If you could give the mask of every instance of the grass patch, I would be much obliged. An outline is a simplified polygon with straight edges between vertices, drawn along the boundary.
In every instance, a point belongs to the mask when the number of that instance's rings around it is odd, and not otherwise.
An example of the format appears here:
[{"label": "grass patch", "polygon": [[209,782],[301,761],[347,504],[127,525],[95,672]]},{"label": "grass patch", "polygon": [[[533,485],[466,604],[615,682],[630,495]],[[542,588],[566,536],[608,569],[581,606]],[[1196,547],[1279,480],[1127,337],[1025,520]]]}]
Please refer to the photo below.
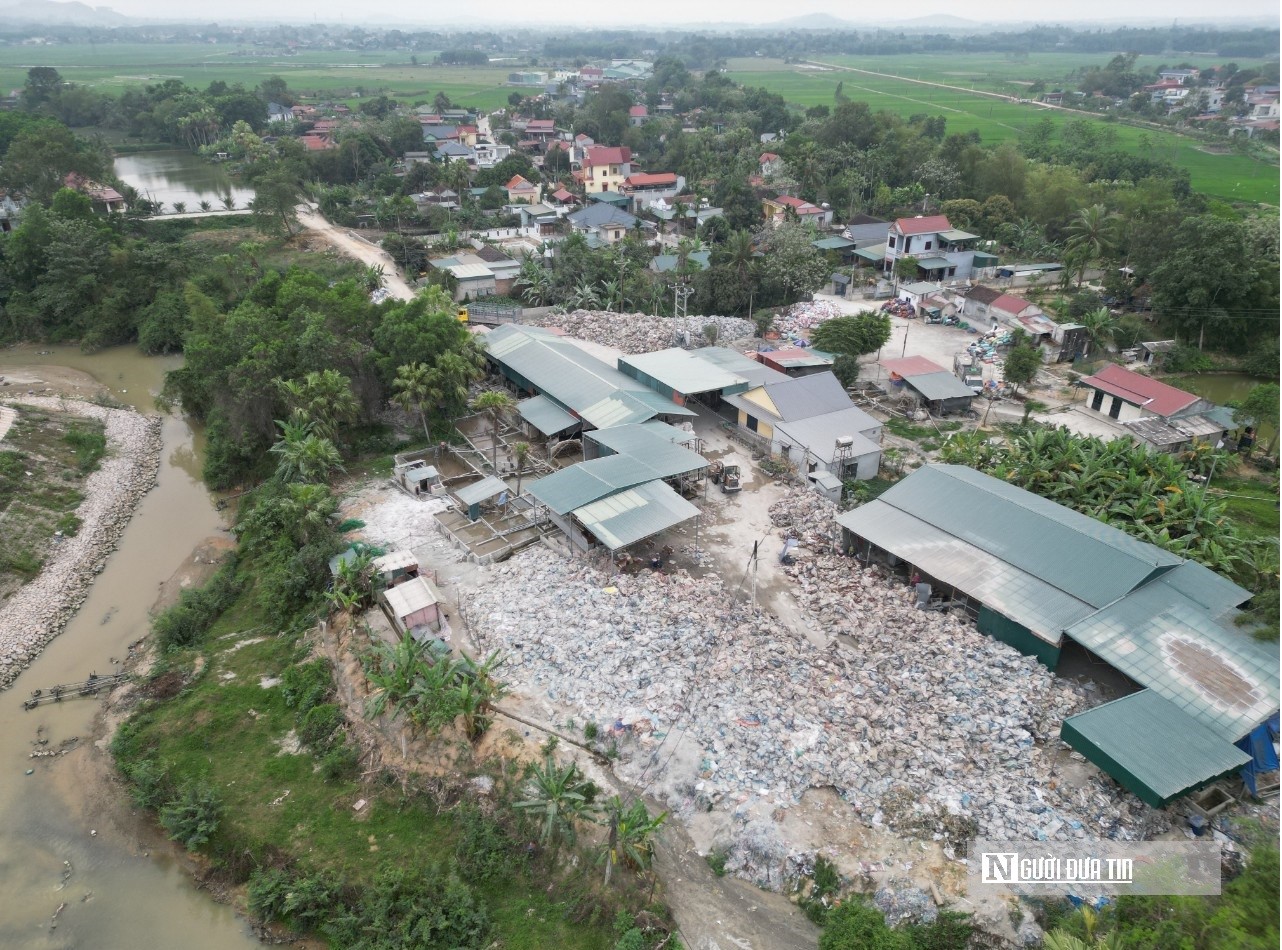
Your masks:
[{"label": "grass patch", "polygon": [[[499,827],[504,820],[525,821],[505,805],[501,793],[522,779],[514,765],[497,777],[493,818],[468,805],[448,807],[434,795],[390,777],[360,782],[338,709],[330,702],[333,686],[328,660],[307,658],[297,634],[277,632],[247,589],[188,648],[176,647],[164,655],[165,675],[196,669],[198,656],[205,659],[203,669],[169,700],[145,705],[122,727],[112,745],[118,766],[134,783],[136,800],[161,810],[181,832],[210,833],[203,850],[236,882],[250,881],[250,900],[263,914],[327,933],[339,901],[370,925],[386,910],[379,900],[402,892],[407,883],[391,879],[404,868],[439,883],[460,907],[475,902],[467,921],[485,920],[486,942],[517,950],[554,946],[568,950],[607,950],[615,944],[611,926],[615,912],[596,891],[597,869],[588,861],[566,878],[537,863],[530,867],[523,838]],[[347,747],[348,768],[329,768],[328,757]],[[304,890],[321,895],[310,906],[296,896]],[[262,687],[264,676],[281,677],[279,685]],[[215,812],[219,821],[211,832],[207,817]],[[368,803],[357,813],[352,805],[361,798]],[[301,750],[289,743],[302,738]]]},{"label": "grass patch", "polygon": [[941,435],[962,429],[962,424],[954,421],[946,421],[931,425],[918,425],[901,417],[892,417],[884,423],[886,429],[898,436],[916,441],[923,440],[933,440],[940,439]]},{"label": "grass patch", "polygon": [[[947,133],[978,132],[985,146],[1018,139],[1024,131],[1048,117],[1057,125],[1081,119],[1104,121],[1102,116],[1092,113],[1046,109],[1037,105],[994,98],[984,92],[1030,99],[1026,83],[1041,79],[1051,88],[1071,88],[1066,76],[1080,66],[1106,64],[1113,54],[1039,53],[1016,60],[995,53],[951,54],[944,56],[926,54],[877,57],[816,56],[813,61],[888,74],[877,76],[840,69],[818,71],[763,58],[731,60],[729,78],[750,86],[760,86],[784,96],[786,101],[801,106],[832,105],[838,82],[845,97],[906,118],[914,114],[941,115],[947,119]],[[1118,122],[1110,124],[1123,151],[1163,158],[1189,171],[1194,190],[1230,200],[1279,204],[1279,182],[1276,164],[1237,154],[1211,154],[1204,150],[1202,141],[1157,128],[1141,128]],[[1162,61],[1157,57],[1141,57],[1141,65],[1154,66]],[[922,85],[915,80],[961,87],[948,89]]]},{"label": "grass patch", "polygon": [[1243,536],[1250,539],[1275,540],[1279,537],[1279,496],[1277,488],[1259,479],[1244,475],[1234,475],[1225,477],[1216,477],[1213,481],[1210,490],[1211,497],[1221,496],[1227,507],[1228,514]]},{"label": "grass patch", "polygon": [[75,511],[83,500],[83,478],[97,468],[107,448],[101,422],[19,406],[17,419],[0,445],[0,532],[6,541],[0,555],[0,599],[9,595],[39,572],[57,531],[68,537],[79,531],[80,523]]}]

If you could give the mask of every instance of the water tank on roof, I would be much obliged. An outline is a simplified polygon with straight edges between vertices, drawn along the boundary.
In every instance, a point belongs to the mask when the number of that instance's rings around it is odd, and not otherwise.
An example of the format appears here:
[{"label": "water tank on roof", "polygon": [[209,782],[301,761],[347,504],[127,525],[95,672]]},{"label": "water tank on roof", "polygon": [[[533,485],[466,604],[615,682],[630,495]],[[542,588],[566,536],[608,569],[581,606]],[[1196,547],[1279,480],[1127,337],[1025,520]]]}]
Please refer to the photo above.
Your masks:
[{"label": "water tank on roof", "polygon": [[836,446],[839,448],[849,448],[853,446],[853,436],[843,436],[836,439]]}]

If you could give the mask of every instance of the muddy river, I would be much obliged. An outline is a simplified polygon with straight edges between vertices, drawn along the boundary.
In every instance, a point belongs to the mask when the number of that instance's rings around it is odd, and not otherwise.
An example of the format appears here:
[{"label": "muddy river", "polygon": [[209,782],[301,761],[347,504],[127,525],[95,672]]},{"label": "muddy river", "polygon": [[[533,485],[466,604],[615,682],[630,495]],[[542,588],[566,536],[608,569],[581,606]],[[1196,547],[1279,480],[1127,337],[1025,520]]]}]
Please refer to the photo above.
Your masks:
[{"label": "muddy river", "polygon": [[[0,692],[0,873],[4,896],[0,903],[0,947],[125,949],[144,947],[182,947],[186,950],[260,947],[238,916],[192,886],[181,860],[147,821],[132,812],[122,790],[111,782],[102,757],[87,746],[99,702],[79,698],[25,712],[19,704],[33,689],[85,679],[91,671],[106,672],[147,629],[148,614],[160,587],[202,539],[220,532],[221,522],[199,477],[201,446],[196,432],[179,416],[165,418],[159,484],[143,501],[78,615],[8,691]],[[0,350],[0,375],[20,365],[68,366],[91,374],[120,400],[149,412],[166,370],[178,365],[180,358],[145,358],[129,347],[87,356],[70,347]],[[31,751],[53,749],[74,736],[83,737],[72,753],[62,757],[29,759]]]}]

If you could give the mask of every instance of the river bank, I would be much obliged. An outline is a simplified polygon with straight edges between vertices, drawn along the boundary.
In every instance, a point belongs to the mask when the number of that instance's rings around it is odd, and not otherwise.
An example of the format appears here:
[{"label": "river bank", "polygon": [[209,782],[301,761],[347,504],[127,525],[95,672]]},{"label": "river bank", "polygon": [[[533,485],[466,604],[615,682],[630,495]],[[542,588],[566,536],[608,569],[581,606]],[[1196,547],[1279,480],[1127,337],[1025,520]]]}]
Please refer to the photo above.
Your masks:
[{"label": "river bank", "polygon": [[24,396],[7,402],[20,413],[24,406],[72,414],[102,422],[110,453],[84,483],[85,500],[75,511],[82,524],[76,535],[62,538],[51,550],[39,575],[0,607],[0,689],[7,688],[51,640],[58,635],[83,604],[93,581],[104,570],[107,557],[116,549],[139,501],[155,486],[161,449],[160,420],[123,408],[109,408],[82,401],[44,396]]}]

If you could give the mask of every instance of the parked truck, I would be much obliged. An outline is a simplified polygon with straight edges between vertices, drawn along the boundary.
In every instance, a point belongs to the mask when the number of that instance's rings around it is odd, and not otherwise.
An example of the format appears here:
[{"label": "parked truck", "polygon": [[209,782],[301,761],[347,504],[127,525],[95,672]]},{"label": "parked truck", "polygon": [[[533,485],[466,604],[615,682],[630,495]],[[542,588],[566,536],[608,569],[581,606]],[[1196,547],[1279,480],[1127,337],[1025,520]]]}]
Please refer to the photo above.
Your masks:
[{"label": "parked truck", "polygon": [[968,353],[959,353],[954,356],[954,374],[977,395],[982,392],[983,384],[983,374],[981,365],[976,357]]}]

